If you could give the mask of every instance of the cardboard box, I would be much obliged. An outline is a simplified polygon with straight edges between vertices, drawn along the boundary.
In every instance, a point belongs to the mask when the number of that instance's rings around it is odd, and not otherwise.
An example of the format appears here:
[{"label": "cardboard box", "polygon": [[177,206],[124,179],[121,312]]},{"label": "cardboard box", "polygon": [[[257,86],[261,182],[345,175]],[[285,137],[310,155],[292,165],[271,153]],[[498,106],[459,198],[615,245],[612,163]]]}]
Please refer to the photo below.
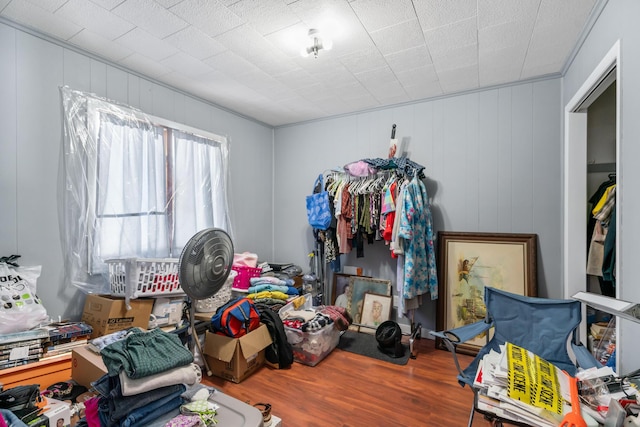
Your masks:
[{"label": "cardboard box", "polygon": [[154,303],[151,318],[151,322],[155,322],[155,326],[160,327],[174,325],[178,324],[181,320],[185,301],[184,302],[184,297],[175,297],[171,298],[167,297],[154,298]]},{"label": "cardboard box", "polygon": [[121,330],[133,327],[148,328],[151,313],[153,308],[154,299],[134,299],[130,300],[131,309],[127,310],[125,299],[123,298],[101,295],[89,294],[86,299],[84,309],[81,320],[86,323],[92,326],[93,330],[90,338],[94,338]]},{"label": "cardboard box", "polygon": [[49,427],[70,427],[71,423],[71,416],[70,405],[65,402],[49,398],[47,398],[48,401],[47,408],[43,414],[48,418],[49,422]]},{"label": "cardboard box", "polygon": [[71,378],[79,384],[91,389],[91,382],[95,381],[107,373],[107,369],[100,354],[95,353],[94,351],[90,350],[88,346],[81,346],[83,347],[74,348],[72,352],[71,369]]},{"label": "cardboard box", "polygon": [[206,331],[204,353],[210,369],[214,375],[236,383],[238,383],[250,375],[263,365],[265,360],[265,348],[273,342],[266,325],[262,324],[259,328],[240,338],[233,338]]}]

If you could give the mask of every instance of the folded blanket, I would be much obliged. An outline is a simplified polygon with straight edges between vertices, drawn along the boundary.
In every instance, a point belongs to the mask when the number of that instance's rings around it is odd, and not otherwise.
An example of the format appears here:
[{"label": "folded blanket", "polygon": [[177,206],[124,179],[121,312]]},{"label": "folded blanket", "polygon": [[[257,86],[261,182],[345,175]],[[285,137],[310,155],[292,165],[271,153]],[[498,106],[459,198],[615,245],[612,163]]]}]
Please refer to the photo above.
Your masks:
[{"label": "folded blanket", "polygon": [[179,384],[192,385],[200,382],[202,378],[201,368],[195,362],[188,365],[171,369],[167,371],[138,379],[132,379],[128,377],[124,371],[120,371],[119,375],[123,396],[131,396],[162,387]]}]

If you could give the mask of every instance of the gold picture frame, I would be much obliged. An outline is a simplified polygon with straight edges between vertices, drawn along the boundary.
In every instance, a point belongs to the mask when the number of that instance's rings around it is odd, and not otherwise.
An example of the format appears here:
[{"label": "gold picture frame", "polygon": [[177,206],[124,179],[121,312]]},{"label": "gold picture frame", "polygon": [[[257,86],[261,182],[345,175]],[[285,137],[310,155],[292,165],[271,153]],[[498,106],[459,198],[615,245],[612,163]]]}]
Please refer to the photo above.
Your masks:
[{"label": "gold picture frame", "polygon": [[[438,237],[438,265],[439,295],[436,322],[437,330],[449,330],[484,319],[486,314],[484,303],[484,287],[489,286],[526,296],[537,296],[537,234],[496,233],[439,232]],[[456,347],[458,352],[474,356],[486,342],[486,336],[480,336]],[[441,339],[436,339],[437,348],[447,349]]]},{"label": "gold picture frame", "polygon": [[349,291],[347,296],[348,302],[347,310],[353,319],[353,323],[349,329],[353,331],[359,331],[359,326],[361,319],[362,306],[364,302],[364,297],[366,293],[371,293],[391,296],[391,281],[382,279],[364,277],[360,276],[352,276],[349,281]]}]

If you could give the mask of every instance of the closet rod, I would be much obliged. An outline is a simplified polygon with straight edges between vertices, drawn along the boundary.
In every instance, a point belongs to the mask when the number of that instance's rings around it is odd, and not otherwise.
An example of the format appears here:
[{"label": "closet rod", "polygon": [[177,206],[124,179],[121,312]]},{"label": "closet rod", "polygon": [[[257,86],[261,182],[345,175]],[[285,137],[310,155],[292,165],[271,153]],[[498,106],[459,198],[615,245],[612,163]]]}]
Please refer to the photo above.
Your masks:
[{"label": "closet rod", "polygon": [[589,173],[610,172],[616,172],[616,163],[597,163],[593,164],[588,164],[587,167],[587,172]]}]

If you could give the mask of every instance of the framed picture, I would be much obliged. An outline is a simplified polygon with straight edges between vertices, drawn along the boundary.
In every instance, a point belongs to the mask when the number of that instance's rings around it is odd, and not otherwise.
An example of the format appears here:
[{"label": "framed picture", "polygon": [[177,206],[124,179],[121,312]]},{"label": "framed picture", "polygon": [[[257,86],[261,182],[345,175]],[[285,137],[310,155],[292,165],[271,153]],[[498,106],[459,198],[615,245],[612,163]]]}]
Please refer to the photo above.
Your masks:
[{"label": "framed picture", "polygon": [[348,291],[349,281],[351,277],[370,277],[368,276],[358,276],[349,274],[341,273],[334,273],[333,276],[332,288],[331,297],[331,304],[340,306],[346,308],[348,307],[348,302],[347,297]]},{"label": "framed picture", "polygon": [[391,295],[391,281],[387,280],[358,276],[354,276],[349,279],[349,288],[347,296],[348,302],[347,310],[353,319],[353,323],[350,327],[350,330],[358,331],[361,320],[361,314],[364,301],[364,297],[366,293],[371,293],[383,295]]},{"label": "framed picture", "polygon": [[[486,317],[486,309],[484,303],[484,288],[488,286],[527,296],[537,296],[537,270],[536,266],[537,248],[537,234],[486,233],[440,232],[438,236],[437,254],[438,258],[439,294],[436,324],[437,330],[447,330],[473,323]],[[458,345],[457,351],[474,356],[486,343],[486,336],[479,336],[467,343]],[[437,339],[437,348],[446,348],[442,340]]]},{"label": "framed picture", "polygon": [[359,332],[374,334],[378,326],[383,322],[389,320],[391,315],[392,303],[392,296],[388,295],[384,295],[367,292],[364,296],[360,319],[361,317]]}]

